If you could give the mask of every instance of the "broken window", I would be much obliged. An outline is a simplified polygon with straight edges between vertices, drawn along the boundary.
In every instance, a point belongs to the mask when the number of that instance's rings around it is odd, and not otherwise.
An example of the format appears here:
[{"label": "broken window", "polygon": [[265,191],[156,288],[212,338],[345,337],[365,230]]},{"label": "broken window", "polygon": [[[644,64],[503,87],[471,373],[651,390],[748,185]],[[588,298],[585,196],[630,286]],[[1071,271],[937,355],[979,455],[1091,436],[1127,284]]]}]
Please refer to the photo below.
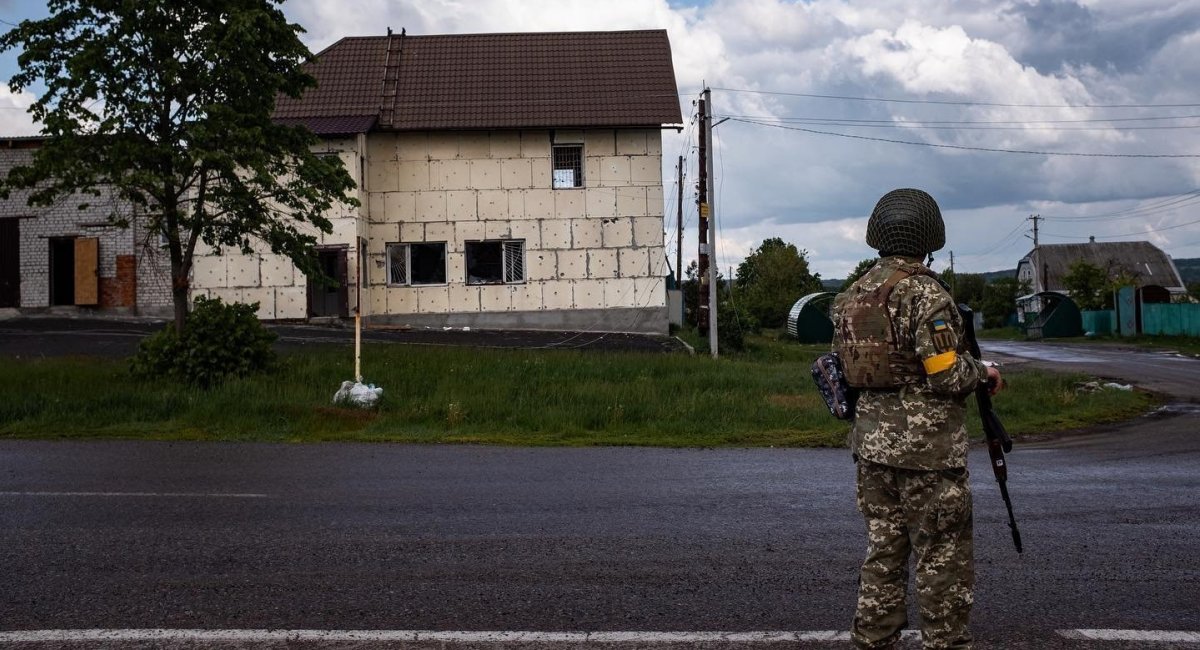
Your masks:
[{"label": "broken window", "polygon": [[525,281],[524,268],[524,241],[520,240],[466,242],[465,249],[467,284],[498,284],[521,283]]},{"label": "broken window", "polygon": [[553,158],[553,185],[555,189],[583,187],[583,170],[582,166],[583,154],[583,146],[579,144],[573,145],[556,145],[552,146]]},{"label": "broken window", "polygon": [[446,283],[446,243],[429,243],[389,244],[387,248],[388,285],[425,285]]}]

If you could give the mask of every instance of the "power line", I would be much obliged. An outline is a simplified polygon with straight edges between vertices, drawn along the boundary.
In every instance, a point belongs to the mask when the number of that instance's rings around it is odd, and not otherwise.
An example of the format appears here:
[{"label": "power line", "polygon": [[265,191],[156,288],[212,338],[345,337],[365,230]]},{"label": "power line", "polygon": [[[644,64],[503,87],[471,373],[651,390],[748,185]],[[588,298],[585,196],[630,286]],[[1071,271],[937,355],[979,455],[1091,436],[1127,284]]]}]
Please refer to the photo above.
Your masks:
[{"label": "power line", "polygon": [[1032,155],[1078,157],[1111,158],[1172,159],[1189,158],[1200,158],[1200,154],[1128,154],[1106,153],[1070,152],[1056,152],[1010,149],[980,147],[899,140],[817,130],[743,119],[729,118],[733,121],[756,125],[823,135],[827,135],[862,140],[938,148],[961,150]]},{"label": "power line", "polygon": [[[1093,236],[1097,239],[1111,239],[1123,237],[1134,236],[1175,229],[1191,225],[1200,223],[1200,219],[1165,227],[1114,235]],[[1082,239],[1088,236],[1076,236],[1046,233],[1042,235],[1065,239]]]},{"label": "power line", "polygon": [[980,106],[1026,108],[1169,108],[1200,107],[1200,103],[1158,104],[1035,104],[970,101],[926,100],[833,95],[776,91],[712,87],[712,89],[730,92],[773,95],[851,101],[962,106]]},{"label": "power line", "polygon": [[724,114],[719,117],[750,119],[771,120],[786,122],[793,121],[833,121],[859,123],[952,125],[991,124],[1064,124],[1143,121],[1157,121],[1200,118],[1200,114],[1176,116],[1159,116],[1116,118],[1102,118],[1051,120],[914,120],[908,121],[893,119],[861,119],[838,117],[780,116],[768,115],[734,115]]},{"label": "power line", "polygon": [[1113,221],[1134,218],[1144,217],[1150,214],[1173,211],[1184,205],[1200,200],[1200,188],[1177,196],[1167,198],[1156,203],[1098,215],[1082,215],[1067,217],[1042,217],[1047,220],[1068,222]]}]

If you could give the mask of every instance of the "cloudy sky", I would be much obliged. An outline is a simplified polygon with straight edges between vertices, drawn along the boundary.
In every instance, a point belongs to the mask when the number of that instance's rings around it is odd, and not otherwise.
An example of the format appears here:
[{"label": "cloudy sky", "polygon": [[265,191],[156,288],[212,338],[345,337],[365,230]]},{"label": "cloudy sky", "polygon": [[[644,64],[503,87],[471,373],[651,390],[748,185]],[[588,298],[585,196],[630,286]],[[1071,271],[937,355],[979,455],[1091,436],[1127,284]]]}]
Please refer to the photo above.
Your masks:
[{"label": "cloudy sky", "polygon": [[[1148,239],[1176,257],[1200,257],[1200,66],[1200,2],[1170,0],[814,0],[803,2],[783,0],[604,0],[290,0],[284,12],[307,29],[306,42],[315,52],[344,36],[382,34],[387,26],[412,34],[665,28],[669,31],[684,117],[694,115],[693,101],[707,82],[717,117],[732,116],[716,129],[718,252],[722,269],[736,264],[766,237],[778,236],[808,250],[813,267],[825,277],[841,277],[871,252],[863,242],[866,218],[878,197],[897,186],[929,190],[941,204],[948,225],[948,247],[936,255],[934,269],[946,268],[951,249],[960,272],[1011,268],[1030,247],[1028,216],[1041,214],[1041,243]],[[695,128],[663,136],[667,214],[674,215],[675,156],[687,156],[685,260],[695,254]],[[33,98],[0,85],[0,134],[24,134],[35,130],[21,110]],[[0,20],[11,23],[45,15],[45,4],[0,0]],[[16,68],[12,53],[0,57],[0,74],[6,80]],[[668,239],[674,240],[673,219],[668,219]]]}]

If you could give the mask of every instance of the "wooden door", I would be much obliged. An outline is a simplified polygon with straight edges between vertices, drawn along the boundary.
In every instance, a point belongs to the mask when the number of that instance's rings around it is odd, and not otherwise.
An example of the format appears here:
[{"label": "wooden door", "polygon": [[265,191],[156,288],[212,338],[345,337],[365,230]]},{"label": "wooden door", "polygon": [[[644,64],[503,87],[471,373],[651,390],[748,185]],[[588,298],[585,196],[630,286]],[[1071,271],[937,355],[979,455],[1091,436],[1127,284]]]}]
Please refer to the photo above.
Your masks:
[{"label": "wooden door", "polygon": [[20,260],[19,219],[0,219],[0,308],[15,308],[20,306]]},{"label": "wooden door", "polygon": [[76,238],[74,242],[74,304],[80,306],[94,306],[99,304],[98,272],[99,268],[98,243],[98,238]]}]

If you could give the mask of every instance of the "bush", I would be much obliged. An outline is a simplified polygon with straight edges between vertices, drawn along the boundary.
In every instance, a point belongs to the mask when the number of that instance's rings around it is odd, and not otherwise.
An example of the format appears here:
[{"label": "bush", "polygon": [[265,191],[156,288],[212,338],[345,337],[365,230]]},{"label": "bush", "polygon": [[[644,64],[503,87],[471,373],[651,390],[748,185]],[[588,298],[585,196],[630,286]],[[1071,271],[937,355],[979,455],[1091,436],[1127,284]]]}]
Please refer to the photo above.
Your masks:
[{"label": "bush", "polygon": [[197,297],[193,310],[186,321],[182,337],[177,334],[173,324],[143,340],[131,362],[131,370],[136,376],[153,378],[170,377],[204,388],[217,385],[230,376],[241,377],[267,370],[276,358],[271,346],[277,335],[263,327],[255,315],[259,304],[224,303],[218,298]]},{"label": "bush", "polygon": [[718,325],[718,342],[720,350],[730,350],[741,351],[745,350],[745,335],[758,333],[760,328],[758,320],[752,315],[748,309],[738,304],[726,301],[719,304],[717,319]]}]

